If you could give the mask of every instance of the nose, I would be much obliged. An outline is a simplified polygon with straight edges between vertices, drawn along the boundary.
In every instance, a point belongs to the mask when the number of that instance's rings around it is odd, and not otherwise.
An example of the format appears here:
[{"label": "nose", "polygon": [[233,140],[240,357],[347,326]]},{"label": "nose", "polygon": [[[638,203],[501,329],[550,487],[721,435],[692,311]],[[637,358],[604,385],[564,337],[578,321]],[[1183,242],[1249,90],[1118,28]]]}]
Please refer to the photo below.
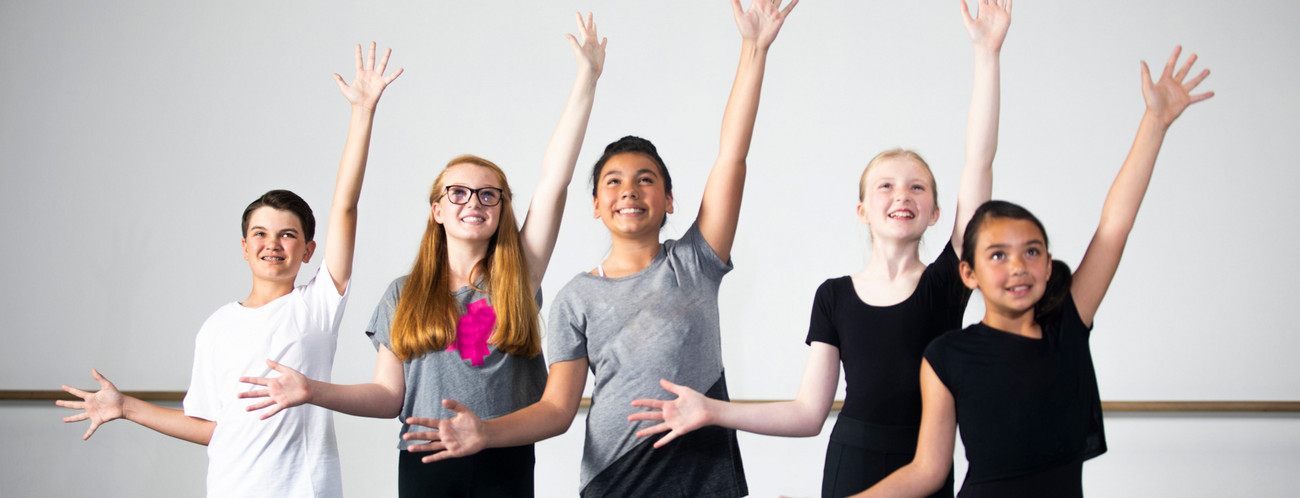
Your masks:
[{"label": "nose", "polygon": [[620,199],[632,199],[634,200],[639,198],[639,194],[633,185],[625,184],[625,185],[620,193]]},{"label": "nose", "polygon": [[1010,256],[1009,267],[1011,275],[1016,276],[1024,274],[1026,270],[1023,258],[1016,256]]}]

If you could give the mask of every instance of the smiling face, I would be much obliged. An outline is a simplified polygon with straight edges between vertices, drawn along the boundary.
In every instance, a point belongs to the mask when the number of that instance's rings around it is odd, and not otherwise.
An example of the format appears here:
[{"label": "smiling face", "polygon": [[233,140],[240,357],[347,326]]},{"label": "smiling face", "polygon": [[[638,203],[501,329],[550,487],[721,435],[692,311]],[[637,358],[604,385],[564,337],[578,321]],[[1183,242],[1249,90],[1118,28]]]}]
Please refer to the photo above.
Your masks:
[{"label": "smiling face", "polygon": [[907,240],[919,239],[927,228],[938,222],[939,210],[935,202],[933,177],[925,166],[911,157],[901,156],[884,159],[870,166],[863,179],[861,187],[862,199],[857,208],[859,220],[869,225],[873,240],[880,238]]},{"label": "smiling face", "polygon": [[459,163],[448,167],[439,177],[440,197],[431,205],[432,215],[437,223],[442,225],[449,239],[455,240],[487,242],[496,232],[500,222],[500,215],[503,202],[493,206],[483,206],[479,194],[470,195],[465,204],[455,204],[446,192],[446,186],[463,186],[473,190],[488,187],[500,189],[504,188],[498,176],[490,168],[468,163]]},{"label": "smiling face", "polygon": [[672,196],[665,191],[665,182],[658,164],[644,154],[629,152],[615,155],[608,159],[599,173],[593,201],[594,217],[601,219],[612,234],[636,237],[658,237],[658,233],[666,214],[673,212]]},{"label": "smiling face", "polygon": [[249,262],[254,279],[293,284],[302,264],[308,262],[315,248],[315,242],[306,240],[300,219],[292,212],[264,206],[253,211],[249,216],[248,229],[241,243],[245,260]]},{"label": "smiling face", "polygon": [[1044,295],[1051,272],[1051,259],[1044,234],[1036,224],[1031,220],[999,217],[989,217],[983,221],[978,232],[973,254],[967,259],[964,254],[960,269],[964,283],[970,288],[979,288],[984,297],[987,315],[995,315],[999,318],[1016,318],[1033,311],[1035,305]]}]

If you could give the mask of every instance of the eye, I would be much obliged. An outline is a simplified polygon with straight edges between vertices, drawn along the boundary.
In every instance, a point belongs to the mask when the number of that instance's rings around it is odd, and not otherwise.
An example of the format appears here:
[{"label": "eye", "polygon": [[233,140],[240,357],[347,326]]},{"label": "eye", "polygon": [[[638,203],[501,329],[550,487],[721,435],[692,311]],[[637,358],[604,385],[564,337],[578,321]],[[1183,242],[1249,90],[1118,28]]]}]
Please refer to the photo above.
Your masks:
[{"label": "eye", "polygon": [[297,238],[296,234],[295,234],[291,232],[285,232],[281,234],[282,239],[283,238],[288,238],[290,239]]},{"label": "eye", "polygon": [[640,177],[638,180],[639,183],[645,185],[650,185],[654,184],[654,179],[651,177],[645,176],[647,177]]},{"label": "eye", "polygon": [[914,185],[910,188],[914,191],[920,192],[924,192],[927,188],[923,185],[921,185],[917,184],[919,185]]},{"label": "eye", "polygon": [[621,183],[619,179],[617,178],[611,177],[606,180],[605,184],[608,186],[615,186]]},{"label": "eye", "polygon": [[470,194],[470,192],[468,188],[461,186],[451,186],[447,188],[447,195],[452,202],[460,204],[465,202]]},{"label": "eye", "polygon": [[500,197],[500,191],[493,189],[485,189],[480,191],[479,195],[482,202],[487,205],[493,205],[497,203]]},{"label": "eye", "polygon": [[1029,256],[1038,256],[1042,253],[1041,252],[1038,248],[1030,248],[1026,250],[1026,255]]},{"label": "eye", "polygon": [[892,183],[884,182],[886,183],[881,183],[879,186],[880,189],[889,189],[893,187]]},{"label": "eye", "polygon": [[1006,259],[1006,254],[1002,251],[995,251],[989,255],[989,259],[993,261],[1000,261]]}]

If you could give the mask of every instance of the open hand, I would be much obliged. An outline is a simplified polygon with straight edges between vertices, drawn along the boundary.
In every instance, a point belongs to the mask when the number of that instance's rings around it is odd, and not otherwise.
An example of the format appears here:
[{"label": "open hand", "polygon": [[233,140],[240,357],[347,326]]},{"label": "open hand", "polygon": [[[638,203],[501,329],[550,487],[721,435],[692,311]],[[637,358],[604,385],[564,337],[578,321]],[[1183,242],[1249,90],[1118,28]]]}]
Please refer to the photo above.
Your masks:
[{"label": "open hand", "polygon": [[83,440],[88,440],[100,425],[123,416],[124,397],[115,386],[96,370],[92,368],[92,376],[101,385],[101,390],[92,393],[65,385],[61,386],[63,390],[82,399],[84,401],[73,401],[57,400],[56,405],[67,408],[83,410],[84,412],[62,418],[63,422],[68,423],[90,419],[91,425],[83,436]]},{"label": "open hand", "polygon": [[265,361],[269,367],[282,374],[278,377],[241,377],[239,382],[263,386],[267,389],[260,389],[238,393],[237,398],[268,398],[266,400],[248,405],[245,411],[253,411],[273,407],[259,418],[264,420],[276,414],[283,409],[301,405],[310,401],[311,397],[308,380],[304,375],[293,369],[268,359]]},{"label": "open hand", "polygon": [[658,448],[667,444],[677,437],[711,424],[712,415],[708,409],[706,397],[689,387],[674,384],[661,378],[660,383],[663,388],[679,396],[674,400],[668,401],[653,399],[638,399],[631,402],[632,406],[648,408],[652,410],[630,414],[628,421],[662,421],[661,423],[637,432],[636,437],[643,437],[667,431],[671,431],[654,443],[654,447]]},{"label": "open hand", "polygon": [[1198,57],[1193,53],[1175,74],[1174,70],[1181,52],[1181,46],[1177,46],[1168,60],[1159,80],[1153,83],[1150,74],[1149,69],[1144,60],[1141,64],[1142,90],[1147,107],[1147,112],[1167,127],[1191,104],[1211,98],[1215,93],[1207,92],[1194,95],[1190,93],[1210,74],[1208,69],[1202,70],[1197,76],[1186,82],[1184,81]]},{"label": "open hand", "polygon": [[1000,51],[1011,21],[1012,0],[977,0],[977,16],[972,19],[966,0],[961,0],[961,7],[964,24],[972,41],[976,46],[996,52]]},{"label": "open hand", "polygon": [[741,9],[740,0],[731,0],[733,12],[737,26],[744,40],[753,40],[760,49],[767,49],[774,41],[786,17],[797,4],[799,0],[793,0],[783,9],[779,8],[783,0],[752,0],[748,11]]},{"label": "open hand", "polygon": [[483,422],[472,410],[453,400],[443,399],[441,405],[457,414],[451,419],[435,419],[412,417],[407,418],[406,424],[436,428],[436,431],[410,432],[402,435],[402,440],[413,441],[421,440],[429,442],[410,446],[407,451],[413,452],[436,451],[422,459],[422,463],[430,463],[447,459],[471,455],[477,453],[486,447],[487,440]]},{"label": "open hand", "polygon": [[589,12],[585,21],[580,13],[575,13],[581,38],[581,43],[573,34],[566,34],[578,62],[594,76],[599,76],[603,69],[607,39],[598,37],[597,30],[592,13]]},{"label": "open hand", "polygon": [[355,64],[356,75],[352,83],[347,84],[337,72],[333,76],[341,92],[352,105],[361,107],[368,110],[374,109],[384,89],[403,72],[402,67],[385,77],[384,73],[392,50],[387,48],[377,66],[375,60],[376,42],[371,42],[368,55],[363,63],[360,44],[356,46]]}]

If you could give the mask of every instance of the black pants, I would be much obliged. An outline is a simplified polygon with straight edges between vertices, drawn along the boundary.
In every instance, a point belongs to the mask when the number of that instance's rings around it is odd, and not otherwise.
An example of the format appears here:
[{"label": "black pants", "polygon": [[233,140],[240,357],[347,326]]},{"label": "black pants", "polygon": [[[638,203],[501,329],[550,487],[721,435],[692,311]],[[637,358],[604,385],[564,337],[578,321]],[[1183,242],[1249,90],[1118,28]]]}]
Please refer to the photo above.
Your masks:
[{"label": "black pants", "polygon": [[[919,427],[876,425],[840,414],[830,437],[823,473],[822,498],[839,498],[863,491],[880,481],[896,470],[911,462],[915,454]],[[951,468],[944,484],[931,498],[952,498],[954,489],[954,476]]]},{"label": "black pants", "polygon": [[494,497],[534,497],[534,466],[535,462],[534,445],[529,445],[504,448],[488,448],[474,455],[426,464],[421,462],[421,458],[432,453],[428,452],[413,453],[405,451],[399,451],[399,497],[405,498],[424,497],[460,497],[471,498]]}]

